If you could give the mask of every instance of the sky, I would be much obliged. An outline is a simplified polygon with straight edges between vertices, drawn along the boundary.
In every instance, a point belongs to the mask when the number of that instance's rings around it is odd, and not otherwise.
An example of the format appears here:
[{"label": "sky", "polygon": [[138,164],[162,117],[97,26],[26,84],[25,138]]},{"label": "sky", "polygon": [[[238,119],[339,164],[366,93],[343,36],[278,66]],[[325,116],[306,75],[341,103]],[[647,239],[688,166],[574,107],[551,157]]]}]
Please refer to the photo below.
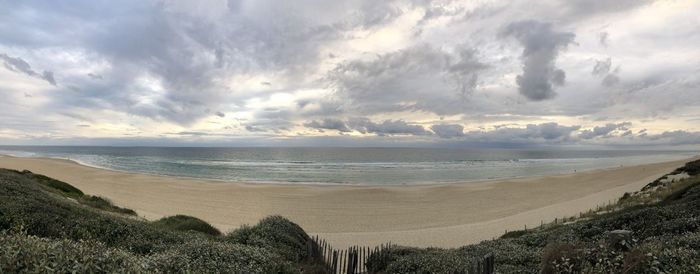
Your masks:
[{"label": "sky", "polygon": [[31,1],[0,1],[0,145],[212,145],[235,146],[419,146],[512,147],[539,146],[700,147],[700,1],[590,0],[493,1],[376,1],[372,0],[342,1],[309,0],[287,1],[252,0],[206,1]]}]

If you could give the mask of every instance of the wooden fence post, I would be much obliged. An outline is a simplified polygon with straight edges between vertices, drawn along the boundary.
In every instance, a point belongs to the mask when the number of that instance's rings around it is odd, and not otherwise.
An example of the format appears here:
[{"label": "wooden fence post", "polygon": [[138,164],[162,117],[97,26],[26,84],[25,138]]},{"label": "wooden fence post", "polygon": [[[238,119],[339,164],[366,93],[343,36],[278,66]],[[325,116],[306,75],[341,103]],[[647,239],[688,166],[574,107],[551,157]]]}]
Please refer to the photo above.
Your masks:
[{"label": "wooden fence post", "polygon": [[347,252],[345,250],[341,250],[341,264],[340,269],[341,273],[343,272],[346,266],[347,260]]},{"label": "wooden fence post", "polygon": [[331,264],[332,272],[330,273],[335,274],[337,273],[338,259],[338,252],[335,250],[333,250],[333,255]]}]

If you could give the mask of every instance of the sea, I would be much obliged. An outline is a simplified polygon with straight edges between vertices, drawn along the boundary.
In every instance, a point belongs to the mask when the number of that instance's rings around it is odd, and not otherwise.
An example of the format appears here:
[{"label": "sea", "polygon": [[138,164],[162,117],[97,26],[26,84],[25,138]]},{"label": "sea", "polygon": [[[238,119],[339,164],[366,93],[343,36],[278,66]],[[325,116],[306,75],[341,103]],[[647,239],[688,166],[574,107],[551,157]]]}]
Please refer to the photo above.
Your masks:
[{"label": "sea", "polygon": [[198,147],[111,147],[65,146],[0,146],[0,154],[22,157],[46,157],[72,160],[85,165],[113,170],[160,175],[212,179],[223,183],[230,182],[308,184],[385,185],[408,185],[478,181],[496,179],[563,174],[591,170],[685,159],[699,155],[699,151],[619,150],[539,149],[464,149],[442,148],[290,148],[276,147],[232,148]]}]

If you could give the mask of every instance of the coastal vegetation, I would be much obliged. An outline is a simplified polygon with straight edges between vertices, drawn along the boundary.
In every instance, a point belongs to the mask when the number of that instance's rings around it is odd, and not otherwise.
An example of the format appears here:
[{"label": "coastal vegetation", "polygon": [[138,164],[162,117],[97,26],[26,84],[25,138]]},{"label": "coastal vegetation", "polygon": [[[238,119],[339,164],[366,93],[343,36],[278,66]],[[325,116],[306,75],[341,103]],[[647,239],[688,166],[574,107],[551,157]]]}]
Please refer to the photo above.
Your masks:
[{"label": "coastal vegetation", "polygon": [[[627,194],[616,203],[581,216],[568,219],[565,223],[546,224],[538,228],[510,232],[500,238],[454,249],[395,247],[390,250],[389,259],[369,258],[368,268],[376,272],[395,273],[455,273],[487,254],[494,254],[497,273],[700,273],[700,161],[694,161],[651,183],[641,191]],[[684,173],[689,176],[676,181],[664,180],[664,178]]]},{"label": "coastal vegetation", "polygon": [[262,220],[256,225],[232,232],[227,235],[217,236],[209,229],[194,218],[180,217],[166,218],[153,223],[103,207],[94,207],[89,203],[78,202],[86,196],[79,190],[65,183],[32,173],[0,169],[0,273],[33,273],[42,272],[65,273],[102,273],[106,272],[155,273],[296,273],[303,267],[312,268],[312,263],[304,247],[309,238],[307,234],[298,226],[280,217],[269,217]]},{"label": "coastal vegetation", "polygon": [[[15,273],[58,272],[208,273],[215,272],[282,273],[323,273],[308,249],[310,238],[302,228],[280,216],[267,217],[254,226],[246,226],[224,234],[204,221],[190,216],[176,215],[151,222],[144,220],[127,210],[113,205],[107,200],[94,198],[66,183],[26,171],[21,172],[1,169],[0,174],[0,272]],[[496,273],[700,273],[700,161],[694,161],[654,181],[639,191],[627,194],[617,202],[559,223],[545,224],[537,228],[510,232],[497,239],[452,249],[393,246],[385,252],[368,257],[367,268],[371,273],[459,273],[491,253],[495,257]]]},{"label": "coastal vegetation", "polygon": [[43,190],[63,196],[81,204],[106,211],[130,215],[137,215],[133,210],[116,206],[112,204],[112,202],[105,198],[97,196],[92,196],[84,194],[81,190],[67,183],[42,175],[33,173],[26,170],[21,172],[24,177],[37,183]]},{"label": "coastal vegetation", "polygon": [[162,218],[152,223],[157,226],[169,229],[180,231],[194,231],[203,233],[209,235],[213,236],[217,236],[222,235],[220,231],[208,223],[198,218],[190,216],[184,215],[176,215]]}]

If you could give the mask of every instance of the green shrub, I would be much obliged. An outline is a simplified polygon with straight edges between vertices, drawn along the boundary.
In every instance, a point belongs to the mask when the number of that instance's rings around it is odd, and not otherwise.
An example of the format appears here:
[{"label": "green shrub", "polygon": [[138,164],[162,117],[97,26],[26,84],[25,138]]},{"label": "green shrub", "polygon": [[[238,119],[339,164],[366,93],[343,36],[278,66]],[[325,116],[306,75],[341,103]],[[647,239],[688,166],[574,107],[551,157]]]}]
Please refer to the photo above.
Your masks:
[{"label": "green shrub", "polygon": [[646,265],[648,265],[649,258],[648,257],[643,250],[639,249],[634,249],[624,255],[622,270],[623,273],[638,273],[643,271]]},{"label": "green shrub", "polygon": [[65,273],[295,273],[295,269],[292,264],[271,251],[256,247],[240,245],[222,242],[212,242],[202,239],[191,241],[159,253],[155,253],[148,256],[140,256],[115,248],[110,248],[101,243],[92,241],[75,241],[63,239],[50,239],[27,235],[23,233],[14,233],[3,231],[0,235],[0,273],[38,273],[42,272]]},{"label": "green shrub", "polygon": [[396,248],[396,250],[392,250],[391,253],[402,255],[397,256],[387,264],[385,272],[390,273],[468,273],[470,267],[474,265],[475,258],[466,257],[452,249],[448,250],[436,249],[427,249],[423,250],[415,249]]},{"label": "green shrub", "polygon": [[137,215],[135,211],[127,208],[122,208],[114,205],[108,199],[97,196],[93,196],[85,195],[79,199],[78,198],[79,203],[95,208],[102,210],[123,214],[130,215]]},{"label": "green shrub", "polygon": [[571,244],[552,242],[543,250],[542,261],[542,268],[541,273],[545,274],[556,273],[580,273],[583,260],[583,256],[581,251]]},{"label": "green shrub", "polygon": [[152,269],[156,269],[164,273],[295,273],[292,263],[286,260],[276,253],[264,248],[223,242],[210,241],[202,239],[197,241],[190,241],[161,253],[155,254],[149,257]]},{"label": "green shrub", "polygon": [[696,161],[689,162],[687,163],[682,167],[677,170],[676,173],[686,172],[687,173],[691,176],[700,175],[700,160],[696,160]]},{"label": "green shrub", "polygon": [[47,187],[58,191],[62,194],[66,196],[73,197],[80,197],[85,194],[79,189],[67,183],[39,174],[35,174],[27,170],[24,170],[20,173],[27,178],[31,179],[40,184]]},{"label": "green shrub", "polygon": [[162,218],[152,223],[156,226],[168,229],[180,231],[195,231],[203,233],[208,235],[217,236],[221,235],[221,232],[206,222],[200,219],[194,217],[183,215],[176,215]]},{"label": "green shrub", "polygon": [[516,230],[514,231],[509,231],[501,236],[500,238],[502,239],[511,238],[517,238],[524,235],[528,233],[528,231],[526,230]]},{"label": "green shrub", "polygon": [[125,273],[145,272],[142,260],[130,253],[117,249],[107,247],[100,243],[91,241],[53,240],[31,236],[21,233],[11,233],[3,230],[0,234],[0,273],[44,273],[48,272],[57,273]]},{"label": "green shrub", "polygon": [[226,238],[229,242],[266,248],[274,250],[288,260],[295,262],[301,262],[308,257],[307,243],[309,238],[302,228],[280,216],[271,216],[263,219],[256,225],[251,227],[245,226],[228,234]]}]

